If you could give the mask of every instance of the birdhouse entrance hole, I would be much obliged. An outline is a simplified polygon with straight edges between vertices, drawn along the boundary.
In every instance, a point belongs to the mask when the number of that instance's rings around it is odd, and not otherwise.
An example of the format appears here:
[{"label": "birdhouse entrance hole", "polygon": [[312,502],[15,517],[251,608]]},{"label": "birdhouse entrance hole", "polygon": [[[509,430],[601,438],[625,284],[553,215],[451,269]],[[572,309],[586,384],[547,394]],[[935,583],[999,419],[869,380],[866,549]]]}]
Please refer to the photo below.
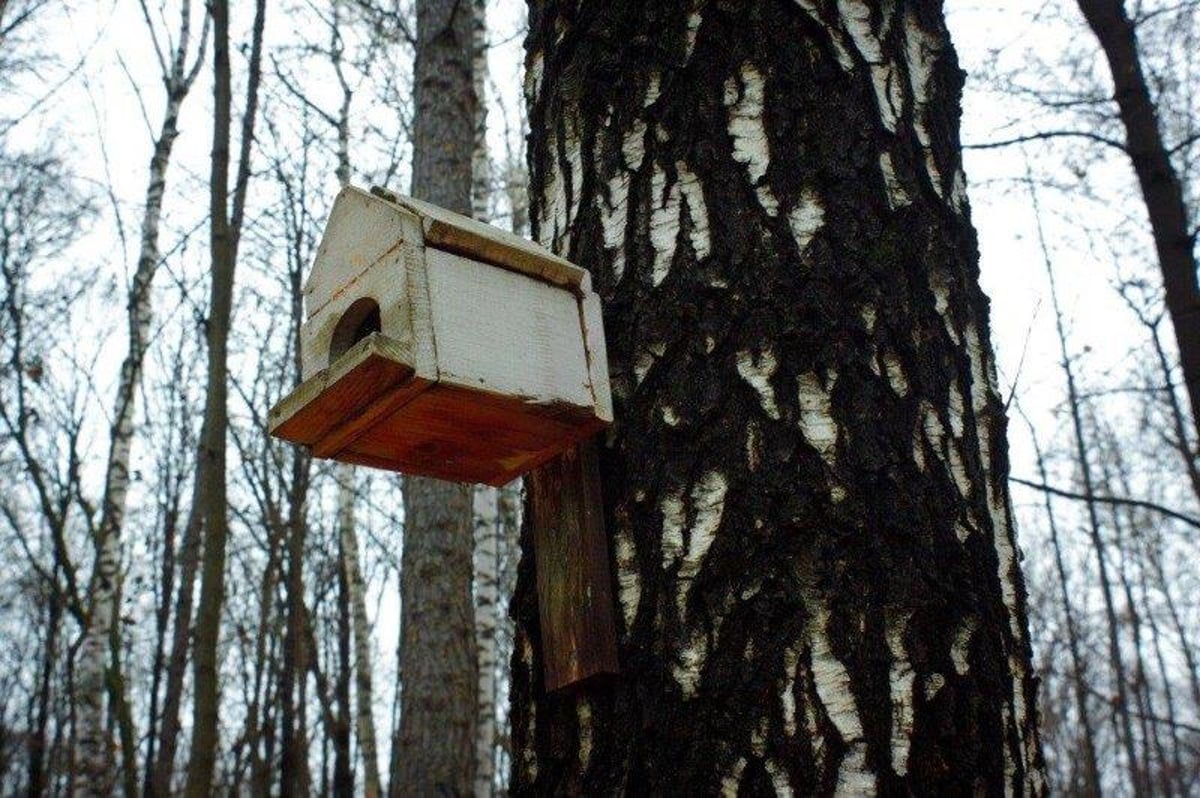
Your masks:
[{"label": "birdhouse entrance hole", "polygon": [[381,319],[379,304],[373,298],[365,297],[354,301],[344,313],[336,326],[332,336],[329,352],[329,362],[331,363],[369,335],[381,331]]}]

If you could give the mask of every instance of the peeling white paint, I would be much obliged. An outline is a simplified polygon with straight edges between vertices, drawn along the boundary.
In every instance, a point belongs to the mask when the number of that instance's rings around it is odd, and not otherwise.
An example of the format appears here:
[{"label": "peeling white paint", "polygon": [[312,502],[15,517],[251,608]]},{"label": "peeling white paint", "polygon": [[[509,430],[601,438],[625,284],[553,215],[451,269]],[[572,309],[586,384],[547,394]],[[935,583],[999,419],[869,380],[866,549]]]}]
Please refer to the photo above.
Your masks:
[{"label": "peeling white paint", "polygon": [[615,548],[617,570],[618,598],[627,631],[632,628],[640,604],[641,588],[636,551],[631,531],[625,524],[619,524],[616,535]]},{"label": "peeling white paint", "polygon": [[836,446],[838,435],[838,427],[832,416],[830,394],[818,376],[812,371],[798,377],[798,401],[800,413],[799,425],[806,440],[819,452],[826,463],[832,466],[836,458]]},{"label": "peeling white paint", "polygon": [[810,189],[805,189],[796,203],[788,214],[789,225],[800,252],[804,251],[815,235],[824,226],[824,209],[817,194]]},{"label": "peeling white paint", "polygon": [[772,349],[767,348],[757,355],[747,350],[743,350],[737,353],[736,368],[739,375],[758,393],[763,410],[770,418],[778,420],[780,416],[773,387],[769,381],[778,368]]},{"label": "peeling white paint", "polygon": [[969,657],[971,640],[978,625],[978,620],[972,616],[968,616],[961,621],[955,635],[950,652],[951,660],[957,674],[961,676],[966,674],[969,669]]}]

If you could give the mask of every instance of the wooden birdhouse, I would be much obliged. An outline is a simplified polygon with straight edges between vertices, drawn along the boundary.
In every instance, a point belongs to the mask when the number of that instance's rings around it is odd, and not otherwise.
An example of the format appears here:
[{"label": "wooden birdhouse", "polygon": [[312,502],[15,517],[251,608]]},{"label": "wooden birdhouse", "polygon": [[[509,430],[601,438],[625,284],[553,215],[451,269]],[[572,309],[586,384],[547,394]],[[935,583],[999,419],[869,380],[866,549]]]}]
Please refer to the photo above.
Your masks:
[{"label": "wooden birdhouse", "polygon": [[347,187],[337,197],[304,292],[307,317],[301,328],[302,384],[270,411],[270,434],[311,448],[314,456],[454,481],[502,485],[556,456],[610,423],[612,415],[600,305],[587,272],[533,244],[498,229],[417,200]]}]

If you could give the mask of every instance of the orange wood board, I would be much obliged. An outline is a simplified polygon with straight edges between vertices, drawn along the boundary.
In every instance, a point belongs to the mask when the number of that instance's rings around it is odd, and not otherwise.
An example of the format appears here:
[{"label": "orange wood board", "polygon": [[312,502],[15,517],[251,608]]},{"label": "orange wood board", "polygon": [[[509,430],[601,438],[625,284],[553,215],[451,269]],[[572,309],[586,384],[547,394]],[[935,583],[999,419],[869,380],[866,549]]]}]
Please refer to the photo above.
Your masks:
[{"label": "orange wood board", "polygon": [[317,457],[453,481],[502,485],[538,466],[604,427],[606,422],[575,407],[533,404],[518,397],[502,396],[441,383],[416,376],[405,347],[381,334],[372,334],[298,387],[270,411],[270,432],[274,436],[309,447]]}]

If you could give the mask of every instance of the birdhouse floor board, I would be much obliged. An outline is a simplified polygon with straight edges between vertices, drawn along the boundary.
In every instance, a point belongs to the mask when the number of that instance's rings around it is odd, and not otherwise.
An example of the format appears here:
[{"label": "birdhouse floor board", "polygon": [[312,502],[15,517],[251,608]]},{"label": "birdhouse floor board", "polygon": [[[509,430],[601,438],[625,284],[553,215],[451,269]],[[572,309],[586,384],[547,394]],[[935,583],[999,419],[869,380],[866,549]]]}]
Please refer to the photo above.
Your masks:
[{"label": "birdhouse floor board", "polygon": [[407,362],[407,349],[385,335],[373,334],[351,348],[329,367],[303,383],[271,411],[271,434],[310,447],[317,457],[455,481],[503,485],[604,427],[605,423],[585,409],[562,403],[536,403],[522,397],[505,396],[419,378]]}]

